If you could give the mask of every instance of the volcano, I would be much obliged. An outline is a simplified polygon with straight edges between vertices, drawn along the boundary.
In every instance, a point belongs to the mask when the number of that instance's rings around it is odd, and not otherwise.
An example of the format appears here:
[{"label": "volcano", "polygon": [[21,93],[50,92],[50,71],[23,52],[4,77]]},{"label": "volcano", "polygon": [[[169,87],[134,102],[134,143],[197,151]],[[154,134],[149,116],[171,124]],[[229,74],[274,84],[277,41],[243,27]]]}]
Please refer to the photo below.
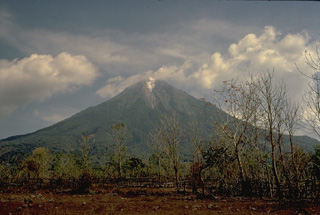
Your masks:
[{"label": "volcano", "polygon": [[128,146],[132,154],[147,154],[151,152],[147,144],[151,131],[156,125],[161,117],[172,114],[175,111],[183,127],[190,121],[196,117],[201,117],[206,118],[204,115],[216,116],[217,112],[214,106],[200,99],[197,99],[183,91],[176,88],[161,80],[149,80],[145,81],[141,81],[127,88],[121,93],[107,101],[96,106],[88,108],[60,122],[48,127],[29,134],[13,136],[0,141],[0,157],[8,157],[19,154],[30,154],[33,149],[37,147],[45,147],[56,152],[74,152],[79,150],[80,145],[78,141],[84,132],[94,135],[95,139],[93,152],[106,151],[107,133],[111,126],[120,122],[125,124],[130,131],[132,136],[129,141]]},{"label": "volcano", "polygon": [[[69,152],[73,153],[78,151],[80,147],[79,140],[84,132],[94,135],[95,139],[92,151],[93,157],[105,152],[107,147],[107,131],[111,131],[111,126],[118,123],[124,123],[130,131],[132,136],[128,143],[128,149],[131,154],[137,156],[145,156],[151,154],[151,150],[147,143],[150,137],[150,133],[155,127],[161,117],[171,114],[175,112],[180,122],[182,128],[186,128],[188,123],[195,119],[203,120],[205,130],[203,133],[208,135],[212,130],[214,124],[221,116],[217,117],[218,112],[221,114],[227,114],[202,99],[197,99],[183,91],[176,88],[161,80],[148,80],[146,81],[141,81],[127,88],[121,93],[107,101],[96,106],[88,108],[60,122],[48,127],[29,134],[9,137],[0,141],[0,159],[7,159],[13,156],[17,156],[27,154],[31,154],[32,150],[38,147],[45,147],[54,152]],[[295,140],[303,148],[308,151],[312,151],[314,146],[319,144],[318,140],[305,136],[296,136]],[[184,154],[188,154],[189,147],[187,141],[182,140],[180,146]]]}]

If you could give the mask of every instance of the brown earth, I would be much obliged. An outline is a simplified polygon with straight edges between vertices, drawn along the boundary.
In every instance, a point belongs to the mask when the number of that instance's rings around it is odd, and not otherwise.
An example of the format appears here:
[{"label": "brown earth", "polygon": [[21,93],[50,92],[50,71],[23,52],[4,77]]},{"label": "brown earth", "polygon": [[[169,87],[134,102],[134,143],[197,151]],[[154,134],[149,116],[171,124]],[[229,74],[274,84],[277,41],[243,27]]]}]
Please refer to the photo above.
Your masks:
[{"label": "brown earth", "polygon": [[3,191],[0,194],[0,214],[22,214],[26,215],[33,214],[64,214],[68,215],[75,214],[123,214],[127,215],[134,214],[202,214],[230,214],[234,215],[238,214],[249,215],[257,214],[261,215],[268,214],[276,214],[280,215],[287,214],[320,214],[320,204],[309,201],[281,201],[257,198],[227,198],[217,197],[209,199],[200,199],[191,194],[178,194],[172,189],[131,188],[107,188],[105,189],[96,189],[91,194],[81,195],[73,194],[65,192],[54,192],[44,191],[24,192],[23,190],[7,192]]}]

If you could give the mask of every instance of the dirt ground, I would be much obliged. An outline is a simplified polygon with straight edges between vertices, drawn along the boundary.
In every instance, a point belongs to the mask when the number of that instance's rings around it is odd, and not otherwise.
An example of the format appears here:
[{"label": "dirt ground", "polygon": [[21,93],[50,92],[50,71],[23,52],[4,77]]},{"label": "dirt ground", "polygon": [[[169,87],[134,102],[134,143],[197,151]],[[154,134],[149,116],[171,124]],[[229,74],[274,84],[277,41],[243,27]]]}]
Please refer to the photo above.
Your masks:
[{"label": "dirt ground", "polygon": [[104,189],[95,189],[91,194],[81,195],[64,192],[37,191],[31,192],[17,191],[8,193],[4,191],[0,191],[0,214],[22,214],[26,215],[33,214],[64,214],[68,215],[75,214],[123,214],[127,215],[132,214],[193,214],[211,214],[230,214],[234,215],[239,214],[247,215],[256,214],[276,214],[280,215],[287,214],[320,214],[320,204],[309,201],[286,201],[279,202],[275,200],[255,198],[227,198],[217,197],[209,199],[200,199],[191,194],[178,194],[172,189],[131,188],[108,188]]}]

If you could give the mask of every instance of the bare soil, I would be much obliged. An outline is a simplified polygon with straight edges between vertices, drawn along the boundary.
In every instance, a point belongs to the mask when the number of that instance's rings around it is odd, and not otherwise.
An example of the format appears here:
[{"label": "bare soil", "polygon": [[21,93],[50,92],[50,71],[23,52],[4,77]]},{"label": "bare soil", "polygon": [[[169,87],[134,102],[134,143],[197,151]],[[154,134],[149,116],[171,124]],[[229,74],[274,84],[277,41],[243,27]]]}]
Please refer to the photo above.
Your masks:
[{"label": "bare soil", "polygon": [[230,214],[234,215],[239,214],[247,215],[256,214],[262,215],[267,214],[276,214],[280,215],[287,214],[320,214],[320,204],[310,201],[281,201],[257,198],[225,198],[221,197],[207,198],[197,198],[197,196],[190,194],[176,193],[173,189],[133,188],[106,188],[102,189],[95,189],[89,194],[82,195],[69,193],[65,191],[61,192],[53,192],[42,190],[28,192],[21,190],[2,191],[0,194],[0,214],[22,214],[26,215],[33,214],[67,214],[123,214],[127,215],[134,214],[185,214],[187,215],[202,214]]}]

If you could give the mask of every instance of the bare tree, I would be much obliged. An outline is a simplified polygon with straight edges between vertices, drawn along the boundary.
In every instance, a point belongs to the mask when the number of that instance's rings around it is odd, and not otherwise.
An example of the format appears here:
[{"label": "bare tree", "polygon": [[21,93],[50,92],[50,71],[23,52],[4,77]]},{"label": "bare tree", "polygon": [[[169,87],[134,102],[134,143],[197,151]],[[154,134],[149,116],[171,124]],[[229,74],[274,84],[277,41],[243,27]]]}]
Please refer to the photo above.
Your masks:
[{"label": "bare tree", "polygon": [[150,133],[150,139],[148,143],[148,145],[152,150],[157,163],[158,169],[158,178],[160,183],[161,183],[162,169],[162,164],[164,157],[164,150],[163,148],[164,146],[162,142],[162,130],[160,129],[155,129],[154,131]]},{"label": "bare tree", "polygon": [[160,150],[168,160],[174,171],[175,180],[176,184],[177,191],[179,191],[179,179],[178,175],[179,165],[179,147],[180,139],[182,134],[182,130],[178,121],[178,117],[176,113],[174,113],[170,115],[166,115],[165,117],[161,118],[159,123],[155,129],[156,136],[158,139],[156,144],[157,150]]},{"label": "bare tree", "polygon": [[298,188],[298,182],[299,184],[298,177],[299,173],[298,172],[298,168],[296,163],[297,161],[295,144],[293,138],[294,134],[298,128],[298,127],[300,123],[300,117],[301,115],[299,111],[299,106],[298,104],[294,104],[289,101],[288,102],[285,111],[285,124],[287,132],[289,136],[290,148],[290,157],[291,165],[293,172],[293,179],[295,183],[295,187]]},{"label": "bare tree", "polygon": [[203,149],[203,128],[204,130],[203,122],[198,119],[195,116],[188,124],[188,131],[187,138],[188,136],[190,143],[191,141],[191,149],[193,160],[192,159],[191,169],[192,191],[193,193],[197,193],[197,184],[200,183],[204,194],[204,184],[201,175],[203,170],[202,167],[204,166]]},{"label": "bare tree", "polygon": [[116,168],[118,172],[118,177],[122,179],[122,175],[123,167],[122,167],[124,160],[128,157],[127,146],[127,141],[128,141],[131,134],[127,127],[126,127],[124,123],[119,123],[111,126],[111,130],[108,134],[109,136],[107,140],[109,147],[111,147],[113,152],[112,157],[116,163]]},{"label": "bare tree", "polygon": [[306,106],[306,110],[303,115],[304,120],[313,134],[320,138],[320,82],[319,84],[320,78],[320,58],[319,47],[316,47],[316,53],[314,57],[310,52],[306,51],[305,56],[307,67],[308,65],[312,73],[303,71],[297,67],[298,71],[302,74],[309,79],[308,87],[306,91],[306,95],[303,98],[304,105]]},{"label": "bare tree", "polygon": [[252,127],[251,122],[257,122],[256,117],[257,108],[256,91],[256,84],[249,82],[240,83],[238,84],[236,80],[231,80],[229,81],[224,81],[224,87],[220,90],[214,90],[213,101],[216,106],[226,112],[228,114],[219,114],[221,117],[220,122],[216,125],[220,127],[220,131],[223,132],[224,136],[228,138],[232,145],[239,169],[239,179],[241,183],[242,191],[243,194],[249,194],[250,188],[249,182],[245,172],[245,169],[243,164],[242,151],[245,147],[249,145],[251,138],[248,136]]},{"label": "bare tree", "polygon": [[262,110],[263,120],[267,134],[266,137],[267,142],[270,144],[271,150],[272,171],[274,176],[275,182],[277,189],[277,195],[280,199],[283,195],[281,185],[280,175],[277,160],[279,160],[282,168],[282,172],[289,186],[290,182],[289,176],[285,168],[284,160],[283,155],[283,136],[285,132],[288,132],[288,127],[292,136],[293,135],[294,129],[294,121],[289,121],[291,117],[295,121],[296,113],[296,109],[291,109],[291,105],[287,96],[287,91],[285,83],[280,81],[277,85],[273,84],[273,73],[267,72],[267,73],[258,77],[257,80],[259,95],[260,106]]},{"label": "bare tree", "polygon": [[82,158],[82,164],[83,170],[87,171],[89,170],[91,166],[90,161],[90,153],[92,148],[95,141],[94,136],[94,134],[89,134],[85,131],[81,137],[81,139],[77,141],[80,145],[80,147]]}]

